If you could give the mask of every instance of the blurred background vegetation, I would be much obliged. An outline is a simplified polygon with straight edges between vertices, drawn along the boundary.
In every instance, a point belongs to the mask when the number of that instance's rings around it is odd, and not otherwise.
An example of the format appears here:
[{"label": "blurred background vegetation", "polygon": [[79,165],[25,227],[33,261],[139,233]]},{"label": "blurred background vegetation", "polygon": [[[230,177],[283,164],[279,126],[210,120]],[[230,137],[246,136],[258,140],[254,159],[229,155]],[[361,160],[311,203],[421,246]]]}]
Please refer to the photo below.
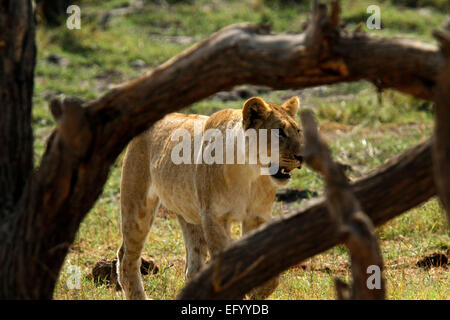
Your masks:
[{"label": "blurred background vegetation", "polygon": [[[93,99],[104,93],[116,84],[129,80],[168,60],[218,30],[233,23],[246,22],[270,24],[274,33],[298,33],[303,30],[311,7],[310,1],[302,0],[133,0],[87,0],[69,1],[81,7],[81,30],[68,30],[65,23],[68,16],[65,2],[39,0],[37,41],[38,51],[35,83],[33,121],[35,138],[35,164],[39,162],[44,149],[46,140],[55,125],[48,109],[48,101],[57,94],[71,95],[84,99]],[[321,131],[329,143],[336,159],[348,165],[350,179],[357,179],[395,155],[429,136],[433,128],[433,104],[390,90],[378,92],[371,83],[361,81],[313,88],[278,91],[248,85],[221,92],[186,108],[180,112],[210,114],[223,108],[241,108],[245,99],[257,95],[273,103],[280,103],[295,94],[300,97],[302,107],[313,109],[319,120]],[[442,209],[435,199],[391,221],[377,230],[386,264],[386,277],[388,281],[388,299],[450,299],[448,267],[425,269],[416,267],[416,262],[425,255],[435,252],[447,252],[450,238]],[[55,295],[55,299],[117,299],[122,297],[112,287],[95,285],[89,275],[94,264],[101,258],[113,258],[120,243],[120,218],[119,195],[121,156],[116,162],[100,199],[85,219],[67,258]],[[407,38],[435,44],[431,31],[441,27],[448,16],[448,0],[394,0],[379,1],[341,0],[342,19],[349,31],[358,28],[374,36]],[[157,274],[144,277],[144,284],[149,296],[155,299],[172,299],[184,284],[184,248],[180,229],[172,214],[160,214],[153,225],[143,255],[154,259],[160,270]],[[333,276],[339,276],[347,280],[350,272],[348,258],[345,248],[339,246],[306,261],[283,274],[281,284],[270,299],[334,299]],[[322,194],[322,180],[313,172],[306,168],[295,173],[289,187]],[[69,290],[66,285],[67,267],[71,264],[79,265],[83,271],[82,290]],[[380,7],[382,29],[370,31],[365,24],[368,17],[367,7],[374,4]],[[275,215],[293,210],[302,203],[294,204],[277,203]],[[233,234],[238,235],[241,227],[234,225]]]}]

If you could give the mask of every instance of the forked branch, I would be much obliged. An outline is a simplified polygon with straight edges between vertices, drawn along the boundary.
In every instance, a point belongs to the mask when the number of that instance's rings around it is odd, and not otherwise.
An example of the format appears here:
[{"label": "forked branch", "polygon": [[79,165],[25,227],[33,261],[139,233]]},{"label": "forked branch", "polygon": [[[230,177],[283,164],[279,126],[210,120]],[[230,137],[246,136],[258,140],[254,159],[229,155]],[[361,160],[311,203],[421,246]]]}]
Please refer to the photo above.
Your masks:
[{"label": "forked branch", "polygon": [[[340,279],[336,281],[337,296],[341,299],[384,299],[385,295],[384,280],[381,273],[383,266],[382,256],[375,235],[375,229],[371,220],[362,210],[341,167],[332,160],[330,151],[325,142],[320,138],[313,113],[306,110],[301,113],[301,120],[305,138],[305,146],[304,153],[306,164],[323,175],[325,182],[326,203],[331,217],[335,222],[336,229],[343,234],[343,241],[351,253],[353,282],[351,291]],[[376,267],[375,281],[368,284],[367,270]]]}]

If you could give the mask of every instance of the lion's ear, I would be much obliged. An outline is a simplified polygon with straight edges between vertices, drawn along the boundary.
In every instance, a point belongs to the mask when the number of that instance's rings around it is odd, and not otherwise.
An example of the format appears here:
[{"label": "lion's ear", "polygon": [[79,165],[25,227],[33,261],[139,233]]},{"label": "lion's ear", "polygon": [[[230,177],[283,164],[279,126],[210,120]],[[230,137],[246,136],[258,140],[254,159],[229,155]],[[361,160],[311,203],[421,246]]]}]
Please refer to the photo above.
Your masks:
[{"label": "lion's ear", "polygon": [[258,97],[254,97],[249,99],[245,102],[242,110],[243,116],[243,127],[245,131],[250,127],[258,127],[258,124],[263,120],[267,119],[272,111],[270,107],[262,98]]},{"label": "lion's ear", "polygon": [[300,99],[296,96],[293,96],[282,105],[282,106],[291,116],[295,117],[298,111],[300,105],[299,100]]}]

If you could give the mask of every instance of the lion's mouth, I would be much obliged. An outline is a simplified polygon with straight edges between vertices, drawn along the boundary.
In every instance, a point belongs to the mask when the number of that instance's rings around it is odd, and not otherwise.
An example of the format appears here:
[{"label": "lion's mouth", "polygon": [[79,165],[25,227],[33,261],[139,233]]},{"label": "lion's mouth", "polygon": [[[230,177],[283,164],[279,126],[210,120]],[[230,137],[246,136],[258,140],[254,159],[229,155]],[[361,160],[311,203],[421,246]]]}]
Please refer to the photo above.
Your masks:
[{"label": "lion's mouth", "polygon": [[271,176],[273,177],[280,180],[286,180],[291,178],[291,173],[292,169],[290,170],[284,167],[279,167],[277,172]]}]

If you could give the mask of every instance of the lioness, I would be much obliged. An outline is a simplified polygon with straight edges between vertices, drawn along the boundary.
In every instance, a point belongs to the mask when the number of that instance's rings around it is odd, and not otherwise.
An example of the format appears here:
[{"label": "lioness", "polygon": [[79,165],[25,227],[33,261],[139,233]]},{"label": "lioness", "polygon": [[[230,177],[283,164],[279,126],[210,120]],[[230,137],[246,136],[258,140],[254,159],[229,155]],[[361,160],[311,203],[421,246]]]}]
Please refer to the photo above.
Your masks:
[{"label": "lioness", "polygon": [[[140,256],[148,233],[160,203],[177,215],[182,230],[186,251],[186,263],[185,274],[187,280],[193,277],[202,267],[206,260],[208,251],[212,257],[218,255],[231,240],[230,225],[232,221],[242,222],[242,233],[247,234],[271,219],[275,198],[276,186],[287,184],[290,177],[290,171],[301,167],[303,160],[301,155],[302,135],[295,117],[299,107],[298,97],[293,97],[280,106],[265,102],[262,98],[254,97],[244,103],[242,110],[227,109],[216,112],[210,116],[190,115],[176,113],[170,114],[154,124],[151,128],[131,141],[127,149],[124,159],[120,192],[121,200],[121,225],[123,241],[118,253],[117,273],[119,281],[127,299],[146,299],[140,274]],[[174,140],[172,136],[178,129],[184,129],[190,133],[193,142],[196,133],[194,127],[200,124],[201,134],[212,127],[223,132],[228,129],[246,132],[250,129],[278,129],[279,161],[276,173],[269,175],[261,175],[262,163],[226,164],[174,164],[172,157],[172,150],[179,142]],[[278,284],[278,277],[253,291],[251,298],[264,299],[273,292]],[[192,147],[192,159],[199,157]],[[268,139],[267,144],[273,141]]]}]

